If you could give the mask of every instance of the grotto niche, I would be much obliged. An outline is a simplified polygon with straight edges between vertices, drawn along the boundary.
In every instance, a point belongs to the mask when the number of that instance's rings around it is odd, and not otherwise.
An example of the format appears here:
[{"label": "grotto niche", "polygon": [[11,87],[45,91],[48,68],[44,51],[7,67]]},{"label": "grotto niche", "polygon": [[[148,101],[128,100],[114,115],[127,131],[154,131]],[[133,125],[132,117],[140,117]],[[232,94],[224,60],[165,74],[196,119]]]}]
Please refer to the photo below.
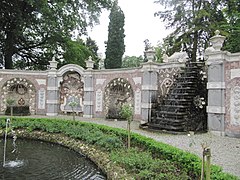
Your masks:
[{"label": "grotto niche", "polygon": [[5,112],[6,115],[10,115],[11,111],[11,107],[13,111],[13,115],[26,115],[35,114],[36,108],[35,99],[36,101],[36,91],[34,86],[31,82],[24,78],[14,78],[9,80],[3,85],[1,95],[2,99],[1,112]]},{"label": "grotto niche", "polygon": [[81,114],[83,111],[83,102],[84,88],[84,84],[82,80],[82,78],[80,74],[76,72],[68,72],[63,75],[63,80],[64,81],[60,82],[60,108],[61,112],[66,114],[72,112],[72,107],[68,104],[71,102],[75,102],[76,104],[76,106],[74,106],[74,110],[77,114]]},{"label": "grotto niche", "polygon": [[105,117],[108,119],[115,119],[122,120],[121,113],[120,115],[121,107],[125,104],[131,104],[129,105],[133,106],[133,92],[132,88],[130,84],[126,79],[121,78],[118,78],[111,80],[106,87],[105,90],[104,100],[105,104]]}]

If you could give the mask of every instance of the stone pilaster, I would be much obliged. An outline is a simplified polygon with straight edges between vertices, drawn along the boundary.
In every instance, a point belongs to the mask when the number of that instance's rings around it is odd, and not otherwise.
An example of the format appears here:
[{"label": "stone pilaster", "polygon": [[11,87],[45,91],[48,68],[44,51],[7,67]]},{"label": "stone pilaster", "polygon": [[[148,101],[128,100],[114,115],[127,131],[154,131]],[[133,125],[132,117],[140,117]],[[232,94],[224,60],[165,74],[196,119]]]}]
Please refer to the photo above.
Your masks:
[{"label": "stone pilaster", "polygon": [[148,61],[149,62],[144,63],[143,66],[143,72],[142,91],[142,104],[141,109],[142,113],[142,119],[147,122],[151,117],[151,111],[153,99],[156,98],[157,90],[158,90],[157,73],[156,66],[154,62],[153,63],[155,56],[155,52],[151,49],[149,49],[149,50],[145,52],[146,57]]},{"label": "stone pilaster", "polygon": [[212,42],[212,47],[207,48],[205,54],[207,60],[206,62],[208,66],[208,81],[207,85],[208,93],[208,104],[207,108],[208,118],[208,127],[210,132],[216,133],[220,135],[224,135],[224,131],[225,129],[224,125],[225,119],[225,73],[224,65],[225,61],[225,52],[224,52],[220,50],[224,41],[225,37],[220,35],[219,36],[219,31],[215,31],[216,35],[210,39],[211,44]]},{"label": "stone pilaster", "polygon": [[47,111],[46,115],[49,116],[54,116],[58,115],[59,105],[59,93],[57,81],[57,72],[56,67],[57,69],[57,63],[54,58],[52,59],[54,60],[50,61],[50,70],[48,71],[47,88],[47,98],[46,102],[47,106]]},{"label": "stone pilaster", "polygon": [[84,110],[83,117],[90,118],[94,117],[93,116],[93,112],[94,96],[93,79],[92,71],[94,64],[91,57],[90,56],[86,62],[86,65],[87,69],[85,74],[84,77]]},{"label": "stone pilaster", "polygon": [[93,77],[91,71],[88,71],[84,76],[84,103],[83,101],[84,106],[84,110],[83,117],[90,118],[94,117],[93,116],[93,112],[94,96],[93,79]]}]

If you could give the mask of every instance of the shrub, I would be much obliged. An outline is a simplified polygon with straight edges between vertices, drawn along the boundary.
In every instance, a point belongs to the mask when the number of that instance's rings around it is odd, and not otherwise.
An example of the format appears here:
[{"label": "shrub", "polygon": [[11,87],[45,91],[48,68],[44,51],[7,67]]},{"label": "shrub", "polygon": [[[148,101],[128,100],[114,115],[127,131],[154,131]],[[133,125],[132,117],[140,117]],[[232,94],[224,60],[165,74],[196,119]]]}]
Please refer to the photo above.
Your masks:
[{"label": "shrub", "polygon": [[111,159],[119,164],[126,169],[129,173],[134,174],[135,178],[138,179],[167,179],[171,180],[173,179],[184,180],[189,179],[189,178],[184,171],[180,171],[176,170],[177,168],[168,161],[165,161],[157,159],[153,159],[151,153],[149,152],[142,152],[137,149],[131,149],[128,151],[123,151],[112,152],[111,155]]},{"label": "shrub", "polygon": [[[131,133],[131,142],[136,148],[128,152],[123,145],[126,142],[122,141],[127,138],[128,134],[126,130],[104,126],[105,125],[100,125],[78,121],[74,127],[72,122],[68,120],[49,119],[45,118],[18,117],[14,117],[11,123],[13,128],[27,128],[31,131],[36,130],[40,130],[49,132],[62,133],[98,146],[110,152],[115,151],[112,155],[113,160],[125,166],[125,163],[129,170],[133,169],[131,173],[136,172],[134,176],[138,179],[182,179],[186,178],[199,179],[201,170],[201,159],[197,156],[163,143],[154,141],[153,139],[139,135],[135,133]],[[222,172],[222,167],[211,165],[211,179],[222,180],[236,180],[239,179],[235,176]],[[0,128],[5,128],[6,122],[6,117],[0,117]],[[148,152],[141,152],[138,148],[145,151]],[[188,174],[188,178],[187,178],[186,173]],[[178,172],[180,168],[181,172]]]}]

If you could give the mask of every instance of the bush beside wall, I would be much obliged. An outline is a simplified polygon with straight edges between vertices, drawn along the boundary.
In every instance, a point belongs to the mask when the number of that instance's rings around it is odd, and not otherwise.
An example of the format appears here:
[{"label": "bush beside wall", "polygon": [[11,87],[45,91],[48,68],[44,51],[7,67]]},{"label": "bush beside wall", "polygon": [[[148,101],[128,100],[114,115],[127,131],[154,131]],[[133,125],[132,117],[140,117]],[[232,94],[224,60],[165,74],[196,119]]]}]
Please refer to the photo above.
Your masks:
[{"label": "bush beside wall", "polygon": [[[19,129],[23,128],[30,132],[34,130],[38,130],[47,132],[52,133],[63,133],[69,137],[74,138],[81,140],[90,145],[96,146],[105,151],[109,153],[117,149],[124,149],[126,144],[127,136],[127,131],[122,129],[114,128],[103,125],[91,124],[93,123],[79,122],[73,125],[73,122],[69,120],[63,120],[42,118],[20,117],[14,117],[12,121],[12,125],[15,129]],[[161,160],[168,160],[174,164],[183,171],[187,172],[188,175],[192,177],[192,179],[199,179],[201,170],[201,159],[197,156],[174,147],[154,140],[150,138],[145,137],[135,133],[131,133],[131,140],[132,146],[139,148],[139,149],[151,152],[153,158],[157,158]],[[211,179],[224,180],[237,180],[238,178],[232,175],[223,172],[221,167],[212,165],[211,170]],[[5,123],[6,117],[0,117],[0,127],[5,128]]]}]

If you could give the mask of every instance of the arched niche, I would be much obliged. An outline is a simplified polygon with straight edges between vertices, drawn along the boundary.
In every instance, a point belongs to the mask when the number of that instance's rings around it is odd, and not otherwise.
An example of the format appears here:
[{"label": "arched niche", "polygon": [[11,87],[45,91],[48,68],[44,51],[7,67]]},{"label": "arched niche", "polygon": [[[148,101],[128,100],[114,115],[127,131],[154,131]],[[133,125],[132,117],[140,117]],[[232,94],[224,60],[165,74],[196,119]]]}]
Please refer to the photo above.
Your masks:
[{"label": "arched niche", "polygon": [[133,98],[134,100],[133,90],[131,85],[128,80],[127,80],[123,78],[117,78],[110,81],[105,88],[104,101],[104,109],[106,118],[113,119],[121,119],[120,113],[122,105],[125,104],[131,104],[129,105],[133,106]]},{"label": "arched niche", "polygon": [[[9,80],[5,82],[1,89],[2,104],[1,108],[1,112],[5,112],[7,114],[11,113],[10,112],[10,107],[12,106],[14,115],[26,115],[35,114],[36,110],[36,90],[32,82],[26,79],[27,78],[21,78],[17,77]],[[8,103],[12,101],[11,105]]]},{"label": "arched niche", "polygon": [[63,79],[60,83],[60,109],[62,113],[65,113],[72,112],[72,107],[68,104],[71,102],[75,102],[74,111],[78,113],[82,113],[83,111],[83,104],[84,88],[84,84],[82,78],[82,77],[78,72],[74,71],[68,71],[63,74]]},{"label": "arched niche", "polygon": [[57,72],[58,76],[61,77],[66,73],[70,71],[71,72],[76,72],[80,74],[81,76],[84,72],[84,70],[81,66],[74,64],[69,64],[62,66]]}]

